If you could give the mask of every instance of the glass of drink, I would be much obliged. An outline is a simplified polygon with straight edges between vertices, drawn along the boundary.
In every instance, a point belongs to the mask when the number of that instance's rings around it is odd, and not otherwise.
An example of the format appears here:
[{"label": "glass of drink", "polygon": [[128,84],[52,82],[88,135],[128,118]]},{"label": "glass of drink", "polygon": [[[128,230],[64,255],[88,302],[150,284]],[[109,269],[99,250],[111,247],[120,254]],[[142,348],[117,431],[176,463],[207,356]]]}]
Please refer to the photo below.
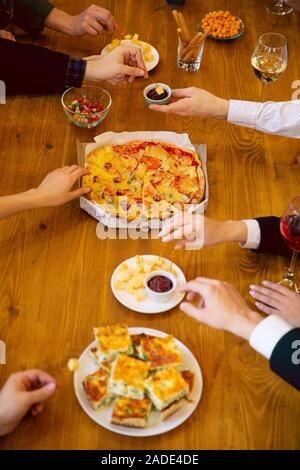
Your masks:
[{"label": "glass of drink", "polygon": [[289,14],[293,11],[293,8],[288,5],[284,0],[271,0],[267,2],[266,7],[267,11],[275,15],[281,15],[281,16]]},{"label": "glass of drink", "polygon": [[13,14],[13,1],[11,0],[0,0],[0,30],[6,28],[9,24],[12,18]]},{"label": "glass of drink", "polygon": [[283,215],[280,222],[280,230],[285,242],[288,246],[293,252],[292,258],[288,269],[283,278],[279,283],[297,292],[300,292],[296,283],[295,267],[297,259],[297,256],[300,251],[300,196],[293,197]]},{"label": "glass of drink", "polygon": [[[203,54],[204,44],[204,39],[198,46],[191,50],[189,50],[185,53],[186,49],[186,45],[178,35],[178,42],[177,61],[177,65],[181,70],[189,72],[196,72],[200,70],[201,63]],[[198,33],[192,32],[190,34],[192,38]]]},{"label": "glass of drink", "polygon": [[252,69],[259,80],[260,80],[264,83],[275,82],[283,74],[287,67],[288,59],[287,39],[283,35],[275,33],[265,33],[260,37],[252,55],[251,60]]}]

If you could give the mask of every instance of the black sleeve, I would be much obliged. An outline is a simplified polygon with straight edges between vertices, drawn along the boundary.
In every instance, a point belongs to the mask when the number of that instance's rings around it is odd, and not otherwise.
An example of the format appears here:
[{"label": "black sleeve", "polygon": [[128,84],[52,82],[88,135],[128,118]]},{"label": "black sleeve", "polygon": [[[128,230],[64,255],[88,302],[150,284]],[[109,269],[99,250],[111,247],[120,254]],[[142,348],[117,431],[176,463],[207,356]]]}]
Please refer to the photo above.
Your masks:
[{"label": "black sleeve", "polygon": [[300,391],[300,328],[297,328],[290,331],[282,337],[273,350],[270,360],[270,365],[272,370],[286,381]]},{"label": "black sleeve", "polygon": [[12,22],[19,27],[33,36],[38,36],[42,32],[44,28],[44,24],[45,20],[52,10],[54,6],[46,0],[14,0],[14,11],[13,15]]},{"label": "black sleeve", "polygon": [[265,217],[257,218],[260,227],[261,233],[261,241],[260,245],[257,250],[253,250],[260,253],[271,253],[283,256],[291,256],[292,252],[285,243],[283,238],[280,232],[280,218],[272,216],[270,217]]},{"label": "black sleeve", "polygon": [[33,94],[60,93],[64,90],[68,67],[69,59],[68,55],[37,46],[28,44],[24,44],[3,39],[0,39],[0,57],[2,65],[0,72],[0,80],[4,81],[7,95],[22,94]]}]

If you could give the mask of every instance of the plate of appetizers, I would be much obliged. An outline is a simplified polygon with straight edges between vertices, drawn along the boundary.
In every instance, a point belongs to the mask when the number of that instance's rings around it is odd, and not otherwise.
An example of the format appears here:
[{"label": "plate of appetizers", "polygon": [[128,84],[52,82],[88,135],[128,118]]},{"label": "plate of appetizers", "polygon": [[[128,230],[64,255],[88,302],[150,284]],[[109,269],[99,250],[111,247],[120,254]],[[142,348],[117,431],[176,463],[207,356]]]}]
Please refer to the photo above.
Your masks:
[{"label": "plate of appetizers", "polygon": [[103,55],[111,52],[120,45],[129,46],[140,47],[142,51],[144,60],[145,62],[146,68],[148,72],[154,69],[158,64],[160,59],[159,54],[156,48],[155,48],[150,44],[139,39],[139,35],[137,34],[132,35],[128,34],[121,39],[115,38],[108,44],[102,49],[101,55]]},{"label": "plate of appetizers", "polygon": [[146,437],[165,433],[179,426],[189,418],[198,406],[202,394],[203,382],[200,366],[191,351],[182,343],[172,336],[158,330],[138,327],[129,328],[124,324],[110,325],[94,328],[95,340],[84,350],[79,359],[79,366],[74,375],[74,387],[76,396],[81,406],[87,415],[99,425],[113,432],[124,435],[138,437]]},{"label": "plate of appetizers", "polygon": [[184,299],[184,294],[179,291],[179,287],[187,282],[184,274],[178,266],[170,260],[159,256],[151,255],[137,255],[119,264],[112,274],[111,281],[111,288],[114,295],[118,301],[126,307],[137,312],[148,314],[153,314],[165,312],[177,306]]}]

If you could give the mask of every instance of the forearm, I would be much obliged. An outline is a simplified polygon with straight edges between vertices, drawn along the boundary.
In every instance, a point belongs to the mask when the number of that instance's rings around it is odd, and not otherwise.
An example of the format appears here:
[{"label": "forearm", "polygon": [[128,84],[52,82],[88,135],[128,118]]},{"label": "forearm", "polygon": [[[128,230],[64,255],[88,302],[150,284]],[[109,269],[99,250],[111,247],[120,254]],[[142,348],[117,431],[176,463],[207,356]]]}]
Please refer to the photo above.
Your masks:
[{"label": "forearm", "polygon": [[51,12],[54,7],[51,3],[46,0],[14,0],[14,12],[12,22],[33,36],[39,35],[43,30],[45,21],[47,17]]},{"label": "forearm", "polygon": [[45,26],[46,26],[51,29],[65,33],[71,35],[73,34],[73,27],[74,17],[71,15],[63,11],[56,8],[53,8],[53,9],[47,17],[45,21]]},{"label": "forearm", "polygon": [[[0,72],[0,79],[4,81],[6,86],[7,95],[22,94],[62,93],[66,87],[76,86],[80,87],[84,78],[85,73],[86,61],[74,58],[62,53],[52,51],[48,49],[33,45],[16,43],[8,40],[0,39],[0,54],[5,65]],[[20,71],[22,71],[22,77],[20,77]]]},{"label": "forearm", "polygon": [[22,193],[0,197],[0,219],[3,219],[17,213],[39,207],[42,207],[42,202],[38,193],[35,189],[33,189]]},{"label": "forearm", "polygon": [[252,128],[267,133],[294,138],[300,138],[300,100],[296,100],[285,102],[269,102],[261,103],[238,100],[230,100],[229,104],[228,119],[227,117],[228,122],[242,126]]}]

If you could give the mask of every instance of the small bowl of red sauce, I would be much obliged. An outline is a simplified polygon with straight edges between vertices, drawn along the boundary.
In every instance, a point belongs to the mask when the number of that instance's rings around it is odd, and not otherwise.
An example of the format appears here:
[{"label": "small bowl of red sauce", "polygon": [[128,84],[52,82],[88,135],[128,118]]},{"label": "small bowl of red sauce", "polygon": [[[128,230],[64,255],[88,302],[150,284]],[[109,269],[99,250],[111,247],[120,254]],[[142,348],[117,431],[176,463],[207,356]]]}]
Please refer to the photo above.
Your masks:
[{"label": "small bowl of red sauce", "polygon": [[150,273],[145,277],[144,285],[147,296],[153,301],[162,303],[167,302],[171,299],[175,292],[177,287],[177,281],[175,276],[171,273],[167,271],[163,270],[158,270]]},{"label": "small bowl of red sauce", "polygon": [[147,106],[151,105],[152,104],[163,104],[165,105],[169,103],[171,96],[172,92],[171,88],[167,85],[163,83],[152,83],[145,88],[143,93],[144,95],[144,99]]}]

